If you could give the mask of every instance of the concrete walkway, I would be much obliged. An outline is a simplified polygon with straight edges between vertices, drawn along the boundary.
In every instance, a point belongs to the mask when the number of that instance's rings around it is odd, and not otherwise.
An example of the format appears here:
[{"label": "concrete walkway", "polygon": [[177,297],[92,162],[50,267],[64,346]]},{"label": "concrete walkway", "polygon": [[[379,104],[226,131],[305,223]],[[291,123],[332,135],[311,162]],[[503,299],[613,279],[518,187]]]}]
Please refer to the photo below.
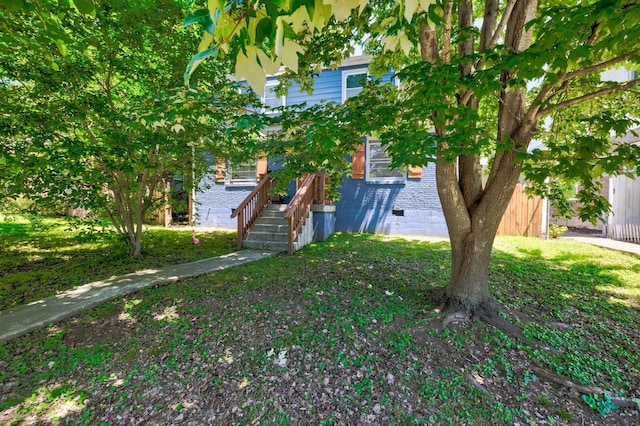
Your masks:
[{"label": "concrete walkway", "polygon": [[596,245],[602,247],[624,252],[632,253],[640,255],[640,244],[638,244],[610,239],[605,236],[595,234],[593,235],[568,231],[560,238],[574,240],[580,242]]},{"label": "concrete walkway", "polygon": [[274,252],[250,250],[245,250],[225,255],[184,264],[174,265],[156,269],[150,269],[87,284],[63,293],[5,311],[0,312],[0,341],[8,340],[91,308],[103,302],[138,291],[145,288],[167,284],[183,279],[197,276],[258,260],[275,254]]}]

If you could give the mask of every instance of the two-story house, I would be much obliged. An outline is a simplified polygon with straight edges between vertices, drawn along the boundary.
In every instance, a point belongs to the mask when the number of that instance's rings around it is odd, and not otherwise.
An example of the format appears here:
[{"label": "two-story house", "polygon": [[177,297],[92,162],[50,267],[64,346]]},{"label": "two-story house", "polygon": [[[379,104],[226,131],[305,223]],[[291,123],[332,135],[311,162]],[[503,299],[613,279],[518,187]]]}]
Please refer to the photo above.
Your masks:
[{"label": "two-story house", "polygon": [[[341,186],[341,197],[331,206],[324,209],[333,212],[331,219],[334,231],[364,232],[397,235],[416,235],[447,236],[447,229],[436,189],[435,166],[413,167],[408,170],[395,170],[390,168],[390,158],[379,140],[364,136],[363,142],[351,157],[352,167],[352,176],[345,176]],[[206,189],[194,194],[193,204],[195,223],[202,226],[231,229],[237,229],[237,218],[230,216],[256,188],[260,176],[265,174],[275,160],[270,158],[260,158],[251,163],[234,164],[223,159],[217,159],[215,173],[206,178]],[[367,80],[367,68],[370,58],[366,56],[356,56],[343,61],[338,69],[325,69],[315,78],[313,95],[306,94],[294,83],[285,96],[277,96],[273,90],[277,83],[276,77],[268,78],[263,103],[271,107],[304,103],[311,105],[324,101],[343,102],[350,97],[355,96],[362,90]],[[383,81],[392,78],[390,74],[383,77]]]}]

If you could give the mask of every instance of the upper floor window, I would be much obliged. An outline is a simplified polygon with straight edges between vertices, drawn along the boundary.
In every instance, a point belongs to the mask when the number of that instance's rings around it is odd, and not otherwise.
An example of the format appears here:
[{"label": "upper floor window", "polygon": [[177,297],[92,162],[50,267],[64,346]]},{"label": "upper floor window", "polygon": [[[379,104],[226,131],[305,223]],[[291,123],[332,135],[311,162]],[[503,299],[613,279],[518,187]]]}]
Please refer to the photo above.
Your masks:
[{"label": "upper floor window", "polygon": [[363,90],[366,85],[368,76],[366,69],[359,69],[361,70],[347,71],[343,72],[343,101],[345,101],[349,98],[357,95]]},{"label": "upper floor window", "polygon": [[265,96],[261,98],[263,103],[267,110],[277,108],[286,105],[286,100],[285,96],[278,96],[276,93],[277,82],[272,84],[267,84],[265,87]]},{"label": "upper floor window", "polygon": [[405,179],[405,173],[403,170],[391,168],[391,158],[387,152],[381,141],[367,138],[366,163],[366,180],[373,181],[401,181]]}]

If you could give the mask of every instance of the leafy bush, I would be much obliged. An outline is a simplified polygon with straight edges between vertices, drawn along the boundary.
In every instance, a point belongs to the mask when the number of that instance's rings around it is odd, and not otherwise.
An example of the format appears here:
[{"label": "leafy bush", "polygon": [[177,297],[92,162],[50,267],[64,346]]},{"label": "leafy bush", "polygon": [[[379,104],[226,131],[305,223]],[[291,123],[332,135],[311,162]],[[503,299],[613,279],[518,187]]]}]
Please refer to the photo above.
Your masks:
[{"label": "leafy bush", "polygon": [[565,226],[563,226],[555,224],[551,224],[548,229],[548,233],[551,238],[557,238],[563,235],[569,229]]}]

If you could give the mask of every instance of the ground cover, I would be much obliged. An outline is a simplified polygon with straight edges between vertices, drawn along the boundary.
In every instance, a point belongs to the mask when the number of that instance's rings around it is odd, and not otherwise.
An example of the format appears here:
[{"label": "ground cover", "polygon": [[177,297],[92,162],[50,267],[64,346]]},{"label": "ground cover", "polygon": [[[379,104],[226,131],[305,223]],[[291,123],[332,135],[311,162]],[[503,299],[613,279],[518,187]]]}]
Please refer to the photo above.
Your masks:
[{"label": "ground cover", "polygon": [[19,216],[0,216],[0,296],[0,311],[49,296],[90,282],[144,269],[194,261],[231,252],[236,249],[235,233],[216,231],[198,233],[199,245],[192,244],[191,227],[178,230],[150,226],[145,231],[144,257],[135,258],[127,256],[126,247],[114,232],[109,232],[106,223]]},{"label": "ground cover", "polygon": [[454,324],[439,331],[429,296],[433,288],[446,283],[450,260],[450,246],[443,241],[410,241],[367,235],[339,234],[324,243],[312,244],[293,256],[284,255],[140,293],[102,305],[79,316],[0,345],[0,423],[129,424],[487,424],[639,424],[640,416],[636,408],[616,408],[606,396],[585,393],[547,380],[539,373],[547,371],[581,386],[597,387],[628,399],[640,397],[640,258],[570,241],[498,238],[491,273],[492,292],[510,311],[503,314],[524,329],[525,334],[557,349],[554,353],[523,343],[484,323]]}]

